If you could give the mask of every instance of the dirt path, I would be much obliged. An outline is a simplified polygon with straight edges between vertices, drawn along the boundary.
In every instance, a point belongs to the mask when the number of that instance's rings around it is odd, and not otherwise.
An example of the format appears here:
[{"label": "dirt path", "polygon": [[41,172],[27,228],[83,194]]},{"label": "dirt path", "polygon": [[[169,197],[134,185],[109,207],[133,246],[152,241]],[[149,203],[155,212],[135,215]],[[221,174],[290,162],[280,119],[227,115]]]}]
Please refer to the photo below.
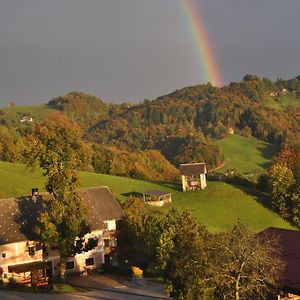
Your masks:
[{"label": "dirt path", "polygon": [[232,160],[230,159],[225,160],[220,166],[219,164],[219,166],[209,170],[208,172],[210,173],[218,170],[222,168],[228,163]]}]

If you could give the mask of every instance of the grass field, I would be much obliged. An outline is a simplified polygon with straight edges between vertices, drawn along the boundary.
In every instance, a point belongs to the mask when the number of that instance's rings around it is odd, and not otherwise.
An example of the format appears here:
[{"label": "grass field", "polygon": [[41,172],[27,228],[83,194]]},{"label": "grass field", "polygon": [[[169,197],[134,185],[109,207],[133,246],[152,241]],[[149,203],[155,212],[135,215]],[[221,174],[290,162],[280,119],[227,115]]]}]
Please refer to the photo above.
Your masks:
[{"label": "grass field", "polygon": [[236,169],[241,172],[247,174],[251,174],[260,173],[264,169],[270,166],[272,157],[278,150],[276,146],[262,142],[253,138],[248,138],[233,134],[218,141],[226,160],[228,161],[224,167],[219,171],[224,171],[228,169]]},{"label": "grass field", "polygon": [[266,97],[265,101],[264,102],[267,107],[279,110],[283,110],[286,108],[291,107],[295,107],[300,106],[300,99],[298,98],[289,96],[273,97],[269,96],[271,97]]},{"label": "grass field", "polygon": [[[172,207],[176,207],[181,211],[187,208],[191,210],[194,216],[211,231],[221,231],[230,227],[239,220],[254,230],[259,231],[270,226],[285,228],[293,228],[290,225],[276,214],[263,205],[263,200],[259,197],[254,196],[243,190],[234,186],[220,182],[208,182],[208,188],[203,191],[196,191],[183,193],[178,185],[160,182],[149,182],[114,176],[83,172],[81,173],[82,183],[82,187],[108,186],[119,200],[125,201],[130,194],[138,194],[148,190],[157,189],[172,193],[172,203],[162,209],[168,209]],[[42,192],[44,181],[39,170],[32,172],[25,170],[24,165],[0,162],[0,198],[12,196],[26,195],[30,193],[32,187],[39,187]]]},{"label": "grass field", "polygon": [[41,121],[43,120],[52,113],[56,111],[55,109],[50,108],[45,105],[38,105],[36,106],[17,106],[2,108],[0,108],[4,113],[4,117],[7,121],[11,122],[17,120],[19,121],[23,115],[27,115],[32,117],[36,121]]}]

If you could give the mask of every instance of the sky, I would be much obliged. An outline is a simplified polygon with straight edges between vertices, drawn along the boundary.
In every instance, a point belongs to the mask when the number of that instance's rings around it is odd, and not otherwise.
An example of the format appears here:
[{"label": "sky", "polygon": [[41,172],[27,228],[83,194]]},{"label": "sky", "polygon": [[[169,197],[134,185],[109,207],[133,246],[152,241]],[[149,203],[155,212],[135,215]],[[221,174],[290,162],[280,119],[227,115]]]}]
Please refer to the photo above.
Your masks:
[{"label": "sky", "polygon": [[[126,101],[137,102],[155,98],[186,86],[206,83],[206,77],[197,61],[197,53],[188,23],[182,8],[182,0],[0,0],[0,106],[4,108],[10,101],[20,105],[31,105],[45,103],[54,98],[72,91],[80,91],[95,95],[105,101],[118,103]],[[300,74],[300,0],[194,0],[196,9],[205,28],[223,84],[241,80],[244,75],[249,73],[275,80],[279,78],[288,79]]]}]

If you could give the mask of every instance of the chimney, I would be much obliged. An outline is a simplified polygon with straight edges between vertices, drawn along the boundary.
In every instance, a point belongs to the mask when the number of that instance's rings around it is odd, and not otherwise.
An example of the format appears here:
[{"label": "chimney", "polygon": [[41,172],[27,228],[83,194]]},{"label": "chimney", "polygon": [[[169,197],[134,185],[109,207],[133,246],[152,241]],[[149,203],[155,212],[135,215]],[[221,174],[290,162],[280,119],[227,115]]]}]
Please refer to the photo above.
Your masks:
[{"label": "chimney", "polygon": [[38,188],[32,188],[32,196],[38,196]]}]

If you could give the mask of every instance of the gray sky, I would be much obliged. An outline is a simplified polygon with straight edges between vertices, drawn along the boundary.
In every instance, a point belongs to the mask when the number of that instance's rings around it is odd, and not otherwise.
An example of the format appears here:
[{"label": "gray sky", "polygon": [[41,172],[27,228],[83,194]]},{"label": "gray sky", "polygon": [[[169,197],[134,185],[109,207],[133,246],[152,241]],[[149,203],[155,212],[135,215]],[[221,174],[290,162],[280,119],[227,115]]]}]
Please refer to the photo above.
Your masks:
[{"label": "gray sky", "polygon": [[[22,104],[44,103],[55,97],[71,91],[81,91],[96,95],[106,101],[117,102],[128,101],[137,102],[146,98],[151,99],[188,85],[193,85],[205,80],[196,62],[194,45],[178,0],[0,0],[0,107],[11,101]],[[280,78],[288,79],[300,74],[300,0],[195,0],[201,14],[216,55],[224,83],[241,80],[245,74],[252,73],[273,79]]]}]

